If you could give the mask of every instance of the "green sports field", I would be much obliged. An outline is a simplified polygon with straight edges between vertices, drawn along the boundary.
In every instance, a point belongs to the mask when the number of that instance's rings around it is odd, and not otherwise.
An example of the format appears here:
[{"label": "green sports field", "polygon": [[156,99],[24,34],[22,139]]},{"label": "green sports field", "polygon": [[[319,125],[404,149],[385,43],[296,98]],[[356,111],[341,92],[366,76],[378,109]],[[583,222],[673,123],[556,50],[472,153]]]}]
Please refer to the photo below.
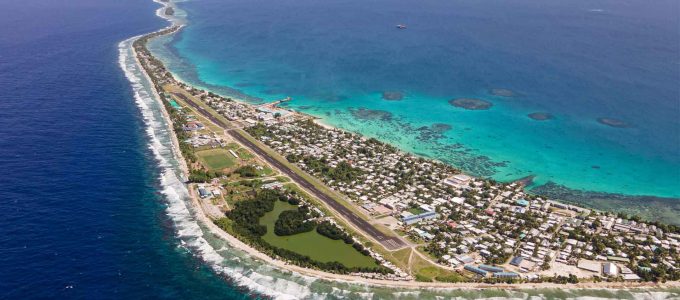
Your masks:
[{"label": "green sports field", "polygon": [[207,168],[211,170],[219,170],[230,167],[234,166],[236,162],[234,157],[227,150],[219,148],[220,149],[213,149],[200,151],[196,153],[196,154],[203,165]]}]

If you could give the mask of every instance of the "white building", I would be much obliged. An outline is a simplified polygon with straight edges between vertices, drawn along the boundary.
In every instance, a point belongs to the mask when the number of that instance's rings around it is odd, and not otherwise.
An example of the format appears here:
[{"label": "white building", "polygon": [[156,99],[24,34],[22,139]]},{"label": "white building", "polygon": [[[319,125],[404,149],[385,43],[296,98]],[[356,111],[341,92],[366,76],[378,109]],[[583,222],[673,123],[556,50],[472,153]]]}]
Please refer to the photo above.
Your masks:
[{"label": "white building", "polygon": [[618,269],[616,265],[608,262],[603,265],[603,271],[604,275],[610,276],[614,277],[618,275]]}]

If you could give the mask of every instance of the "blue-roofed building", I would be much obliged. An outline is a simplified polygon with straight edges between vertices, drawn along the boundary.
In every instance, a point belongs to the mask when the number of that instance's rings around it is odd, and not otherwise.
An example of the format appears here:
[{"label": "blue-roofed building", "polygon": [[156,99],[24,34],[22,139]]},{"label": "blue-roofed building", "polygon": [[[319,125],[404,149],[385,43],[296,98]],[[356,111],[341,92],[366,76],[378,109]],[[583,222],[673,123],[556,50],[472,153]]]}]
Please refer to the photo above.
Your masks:
[{"label": "blue-roofed building", "polygon": [[466,265],[465,264],[464,269],[482,276],[486,276],[487,275],[487,271],[481,269],[477,267],[470,265]]},{"label": "blue-roofed building", "polygon": [[483,264],[479,266],[480,269],[494,273],[501,272],[505,271],[503,270],[505,269],[498,267],[489,265],[485,265]]},{"label": "blue-roofed building", "polygon": [[210,196],[210,193],[205,189],[201,187],[201,188],[198,189],[199,195],[201,198],[205,198]]},{"label": "blue-roofed building", "polygon": [[519,199],[515,201],[516,204],[520,206],[525,207],[529,206],[529,202],[527,200],[523,199]]},{"label": "blue-roofed building", "polygon": [[499,273],[494,273],[493,276],[495,278],[519,278],[519,274],[512,272],[497,272]]},{"label": "blue-roofed building", "polygon": [[422,220],[433,219],[437,217],[437,215],[435,211],[429,211],[414,215],[410,215],[402,216],[402,220],[405,224],[409,225],[422,221]]},{"label": "blue-roofed building", "polygon": [[520,256],[516,256],[518,257],[514,257],[510,262],[511,265],[518,266],[523,262],[524,258]]}]

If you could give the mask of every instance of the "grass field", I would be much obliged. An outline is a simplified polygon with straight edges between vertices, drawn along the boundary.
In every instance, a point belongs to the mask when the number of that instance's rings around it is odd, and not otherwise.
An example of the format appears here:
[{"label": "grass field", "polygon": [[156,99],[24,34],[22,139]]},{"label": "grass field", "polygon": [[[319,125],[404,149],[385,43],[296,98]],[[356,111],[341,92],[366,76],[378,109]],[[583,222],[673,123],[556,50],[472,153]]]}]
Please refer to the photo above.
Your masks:
[{"label": "grass field", "polygon": [[413,255],[411,263],[411,269],[416,278],[417,281],[423,281],[427,282],[431,281],[454,282],[458,282],[463,280],[462,276],[453,271],[444,269],[436,266],[420,257],[417,255]]},{"label": "grass field", "polygon": [[280,213],[285,210],[297,209],[297,206],[292,205],[285,202],[276,201],[274,210],[266,214],[260,220],[260,224],[267,226],[267,233],[262,238],[267,242],[274,246],[284,248],[309,257],[320,262],[326,262],[337,261],[348,267],[373,267],[377,266],[373,258],[365,256],[357,251],[350,245],[346,244],[341,240],[333,240],[321,235],[314,231],[287,236],[277,236],[274,232],[274,224]]},{"label": "grass field", "polygon": [[213,149],[200,151],[196,153],[196,154],[202,163],[205,167],[211,170],[220,170],[226,168],[231,167],[235,165],[235,159],[226,149]]}]

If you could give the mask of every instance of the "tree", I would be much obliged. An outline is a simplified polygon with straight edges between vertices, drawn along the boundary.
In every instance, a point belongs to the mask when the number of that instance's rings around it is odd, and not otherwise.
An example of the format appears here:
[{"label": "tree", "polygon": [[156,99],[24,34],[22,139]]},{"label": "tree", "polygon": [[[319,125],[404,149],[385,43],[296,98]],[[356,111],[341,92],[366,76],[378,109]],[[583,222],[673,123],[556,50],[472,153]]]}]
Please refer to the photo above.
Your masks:
[{"label": "tree", "polygon": [[314,229],[316,223],[309,221],[305,221],[305,214],[299,210],[289,210],[281,212],[275,224],[274,230],[276,235],[281,236],[293,235],[296,234],[310,231]]}]

